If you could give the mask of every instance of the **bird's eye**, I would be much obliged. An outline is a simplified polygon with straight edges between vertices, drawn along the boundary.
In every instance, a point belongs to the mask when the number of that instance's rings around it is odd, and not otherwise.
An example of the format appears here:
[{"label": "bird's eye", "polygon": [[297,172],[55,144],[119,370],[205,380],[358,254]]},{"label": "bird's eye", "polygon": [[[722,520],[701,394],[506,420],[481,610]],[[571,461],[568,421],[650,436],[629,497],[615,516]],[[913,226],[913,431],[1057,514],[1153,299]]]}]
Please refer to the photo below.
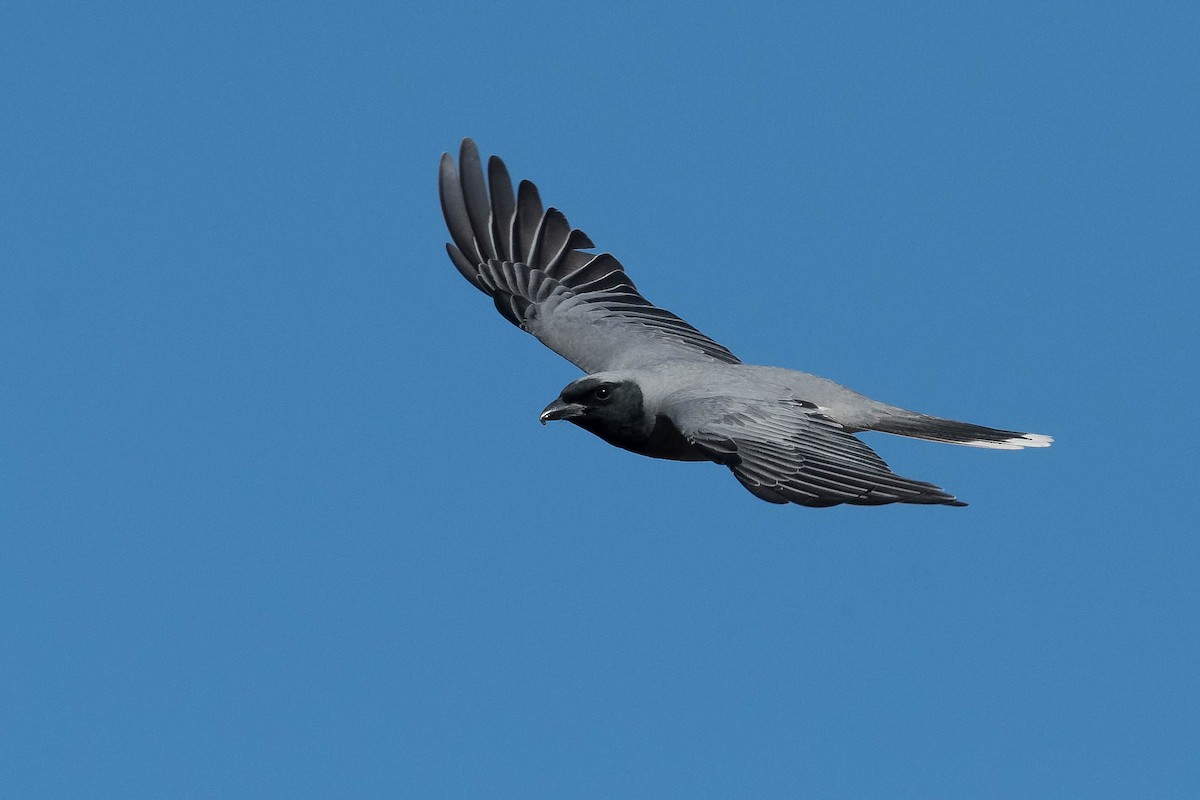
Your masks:
[{"label": "bird's eye", "polygon": [[594,391],[594,396],[600,400],[606,400],[611,394],[611,388],[603,385],[598,387]]}]

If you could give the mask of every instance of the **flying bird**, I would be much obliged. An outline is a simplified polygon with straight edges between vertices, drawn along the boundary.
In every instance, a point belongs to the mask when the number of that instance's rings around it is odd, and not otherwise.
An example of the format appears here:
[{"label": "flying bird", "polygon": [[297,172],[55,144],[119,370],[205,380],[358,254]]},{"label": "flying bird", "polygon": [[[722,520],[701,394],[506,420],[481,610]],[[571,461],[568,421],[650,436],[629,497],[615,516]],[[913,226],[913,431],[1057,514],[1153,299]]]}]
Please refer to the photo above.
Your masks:
[{"label": "flying bird", "polygon": [[515,192],[507,168],[496,155],[487,161],[487,177],[475,142],[463,140],[457,166],[448,152],[441,157],[439,180],[440,204],[453,242],[446,245],[451,260],[467,281],[492,298],[501,315],[588,374],[568,384],[540,414],[540,421],[567,420],[615,446],[650,457],[684,461],[710,461],[726,467],[747,490],[764,501],[816,507],[902,503],[965,506],[963,502],[933,484],[896,475],[877,454],[853,434],[869,430],[969,446],[1002,449],[1049,446],[1050,436],[992,428],[926,415],[876,401],[822,377],[779,367],[750,365],[676,315],[651,303],[640,293],[615,256],[590,252],[596,246],[556,208],[544,209],[536,185],[522,180]]}]

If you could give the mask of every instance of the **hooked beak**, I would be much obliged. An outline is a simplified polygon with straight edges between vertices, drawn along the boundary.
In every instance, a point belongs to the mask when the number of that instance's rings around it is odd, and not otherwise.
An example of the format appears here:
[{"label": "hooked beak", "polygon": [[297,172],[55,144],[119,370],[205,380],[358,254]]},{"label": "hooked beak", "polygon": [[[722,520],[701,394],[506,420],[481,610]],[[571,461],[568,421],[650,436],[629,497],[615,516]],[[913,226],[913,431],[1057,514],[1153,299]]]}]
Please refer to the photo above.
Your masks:
[{"label": "hooked beak", "polygon": [[586,410],[586,406],[576,403],[570,403],[565,401],[558,397],[546,407],[541,413],[538,420],[544,425],[551,420],[569,419],[580,415]]}]

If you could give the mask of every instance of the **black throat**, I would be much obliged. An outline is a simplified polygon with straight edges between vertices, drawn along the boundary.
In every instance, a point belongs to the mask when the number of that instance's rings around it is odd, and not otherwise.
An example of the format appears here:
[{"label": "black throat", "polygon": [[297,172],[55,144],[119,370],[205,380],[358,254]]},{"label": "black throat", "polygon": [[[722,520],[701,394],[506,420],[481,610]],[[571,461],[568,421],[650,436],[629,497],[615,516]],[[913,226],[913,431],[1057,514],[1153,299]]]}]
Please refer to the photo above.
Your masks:
[{"label": "black throat", "polygon": [[649,438],[653,427],[646,418],[642,391],[634,382],[626,382],[616,386],[610,399],[602,404],[592,405],[584,415],[570,419],[570,421],[613,445],[638,452]]},{"label": "black throat", "polygon": [[653,419],[647,418],[641,390],[636,384],[626,383],[621,385],[610,401],[602,406],[591,408],[587,414],[571,419],[573,423],[613,445],[635,453],[657,458],[686,461],[705,460],[706,456],[685,439],[668,417],[659,414]]}]

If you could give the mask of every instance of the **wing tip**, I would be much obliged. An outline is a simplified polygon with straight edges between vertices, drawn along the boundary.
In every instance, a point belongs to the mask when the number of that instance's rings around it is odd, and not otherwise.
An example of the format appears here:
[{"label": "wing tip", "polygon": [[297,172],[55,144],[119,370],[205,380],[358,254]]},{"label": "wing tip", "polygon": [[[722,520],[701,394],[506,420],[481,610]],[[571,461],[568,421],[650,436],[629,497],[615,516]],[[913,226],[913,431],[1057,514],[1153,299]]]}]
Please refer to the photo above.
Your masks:
[{"label": "wing tip", "polygon": [[479,160],[479,152],[478,147],[474,140],[470,137],[465,137],[460,144],[459,153],[460,162],[469,158]]}]

